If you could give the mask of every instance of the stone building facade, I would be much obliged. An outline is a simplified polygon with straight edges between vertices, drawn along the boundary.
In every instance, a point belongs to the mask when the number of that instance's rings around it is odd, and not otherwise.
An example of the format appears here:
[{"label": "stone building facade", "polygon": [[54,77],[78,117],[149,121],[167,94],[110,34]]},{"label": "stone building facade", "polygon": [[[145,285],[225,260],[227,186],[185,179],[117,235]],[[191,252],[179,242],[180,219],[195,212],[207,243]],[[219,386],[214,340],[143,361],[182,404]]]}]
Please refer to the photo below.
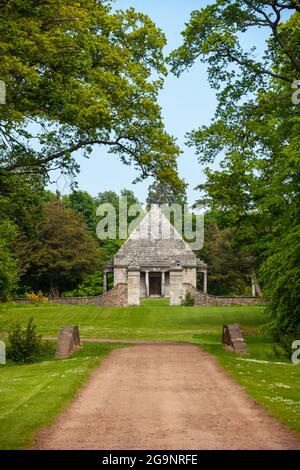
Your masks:
[{"label": "stone building facade", "polygon": [[139,305],[142,297],[170,297],[170,305],[179,305],[185,292],[184,284],[188,284],[196,288],[197,282],[197,273],[202,273],[203,281],[203,292],[207,293],[207,265],[198,259],[188,245],[170,223],[158,206],[153,206],[111,261],[107,263],[104,272],[104,291],[107,291],[107,277],[109,273],[114,273],[114,287],[120,284],[128,284],[128,305]]}]

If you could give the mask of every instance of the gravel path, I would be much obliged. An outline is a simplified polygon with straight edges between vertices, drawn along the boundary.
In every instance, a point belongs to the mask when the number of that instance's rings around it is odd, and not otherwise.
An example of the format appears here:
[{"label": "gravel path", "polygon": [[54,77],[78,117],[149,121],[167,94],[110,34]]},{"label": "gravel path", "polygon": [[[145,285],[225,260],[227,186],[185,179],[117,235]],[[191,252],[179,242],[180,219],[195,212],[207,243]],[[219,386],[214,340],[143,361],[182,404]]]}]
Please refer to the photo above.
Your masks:
[{"label": "gravel path", "polygon": [[184,450],[201,449],[300,449],[300,441],[289,430],[272,418],[259,406],[245,394],[239,385],[234,382],[216,362],[215,358],[192,345],[140,345],[113,351],[93,374],[70,407],[61,415],[52,426],[40,433],[35,448],[40,449],[158,449],[165,450],[180,449]]}]

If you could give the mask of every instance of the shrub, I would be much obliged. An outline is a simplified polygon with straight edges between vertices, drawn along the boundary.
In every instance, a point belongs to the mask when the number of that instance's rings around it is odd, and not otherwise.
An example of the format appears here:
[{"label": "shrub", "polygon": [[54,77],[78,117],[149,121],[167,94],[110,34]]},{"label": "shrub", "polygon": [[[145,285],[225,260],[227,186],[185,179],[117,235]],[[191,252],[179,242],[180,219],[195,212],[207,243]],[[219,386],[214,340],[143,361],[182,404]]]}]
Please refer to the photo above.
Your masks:
[{"label": "shrub", "polygon": [[13,323],[9,331],[8,338],[9,342],[7,350],[7,357],[15,362],[27,363],[31,363],[39,361],[45,352],[45,347],[41,340],[41,336],[37,335],[36,326],[33,322],[33,318],[30,318],[26,328],[22,327],[21,323],[17,321]]},{"label": "shrub", "polygon": [[189,291],[187,291],[183,300],[182,301],[182,305],[185,306],[194,306],[195,304],[195,300],[191,292]]},{"label": "shrub", "polygon": [[264,297],[268,300],[267,311],[271,317],[271,321],[269,325],[272,334],[276,342],[280,342],[288,355],[292,353],[291,346],[293,341],[300,339],[300,247],[299,243],[300,231],[300,225],[290,228],[290,229],[281,240],[275,239],[271,245],[272,253],[262,265],[260,271],[260,275],[263,285]]},{"label": "shrub", "polygon": [[15,226],[10,223],[11,222],[1,220],[0,223],[0,301],[6,301],[10,299],[13,292],[16,289],[19,276],[18,262],[14,253],[13,243],[15,239],[17,231]]},{"label": "shrub", "polygon": [[26,298],[30,300],[30,302],[38,304],[47,302],[48,301],[47,297],[44,296],[41,290],[36,293],[32,291],[33,292],[26,293]]}]

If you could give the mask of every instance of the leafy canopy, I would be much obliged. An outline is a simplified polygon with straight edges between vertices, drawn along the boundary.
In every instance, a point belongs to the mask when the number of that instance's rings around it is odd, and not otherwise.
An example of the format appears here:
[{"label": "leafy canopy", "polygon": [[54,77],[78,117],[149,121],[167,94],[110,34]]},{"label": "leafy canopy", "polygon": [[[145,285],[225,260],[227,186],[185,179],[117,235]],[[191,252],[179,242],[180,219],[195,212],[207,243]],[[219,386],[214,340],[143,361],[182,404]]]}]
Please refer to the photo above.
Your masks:
[{"label": "leafy canopy", "polygon": [[112,12],[110,1],[87,0],[8,0],[1,2],[0,19],[0,77],[6,84],[7,104],[0,107],[0,170],[6,172],[47,174],[49,170],[55,168],[74,173],[80,169],[74,157],[79,149],[85,157],[90,154],[94,145],[107,146],[112,154],[117,154],[124,164],[132,164],[139,170],[141,179],[150,174],[159,179],[165,179],[180,187],[182,182],[178,179],[176,159],[180,152],[172,137],[165,132],[157,97],[166,72],[162,50],[166,43],[165,36],[147,16],[132,9]]}]

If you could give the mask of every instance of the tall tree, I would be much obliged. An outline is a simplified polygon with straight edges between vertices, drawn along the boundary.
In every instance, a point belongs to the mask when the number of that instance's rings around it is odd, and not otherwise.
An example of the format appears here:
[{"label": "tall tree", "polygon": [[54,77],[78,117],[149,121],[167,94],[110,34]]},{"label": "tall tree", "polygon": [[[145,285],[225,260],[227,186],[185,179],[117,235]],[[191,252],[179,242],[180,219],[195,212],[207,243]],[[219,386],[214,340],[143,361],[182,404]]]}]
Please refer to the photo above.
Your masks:
[{"label": "tall tree", "polygon": [[85,191],[73,191],[70,195],[62,197],[62,201],[65,207],[70,208],[76,212],[82,215],[87,229],[93,236],[96,236],[96,227],[97,223],[96,212],[97,206],[95,201],[89,193]]},{"label": "tall tree", "polygon": [[244,251],[235,241],[234,230],[231,228],[220,229],[211,214],[206,214],[205,225],[205,240],[203,248],[200,250],[199,255],[208,265],[208,282],[209,293],[215,295],[251,295],[251,285],[252,263],[251,257],[245,255]]},{"label": "tall tree", "polygon": [[84,156],[88,156],[95,145],[107,146],[112,154],[118,154],[124,164],[133,164],[140,172],[140,179],[152,174],[163,180],[167,179],[177,187],[181,185],[176,169],[179,150],[172,137],[165,132],[157,97],[162,86],[166,70],[162,51],[166,43],[165,36],[147,16],[132,9],[113,11],[109,0],[25,0],[2,0],[0,14],[0,78],[6,83],[6,104],[0,107],[0,168],[3,173],[36,173],[44,175],[54,168],[59,168],[63,171],[76,172],[79,168],[75,158],[77,151],[81,150]]},{"label": "tall tree", "polygon": [[56,295],[65,290],[69,290],[75,288],[78,284],[84,280],[86,276],[95,272],[100,265],[101,261],[101,252],[96,241],[87,231],[84,226],[83,219],[75,212],[71,209],[64,207],[59,198],[56,198],[45,206],[45,211],[47,218],[38,228],[38,236],[36,240],[31,243],[31,249],[26,252],[27,269],[26,273],[23,277],[23,282],[27,281],[33,288],[42,290]]},{"label": "tall tree", "polygon": [[184,187],[180,193],[175,193],[173,188],[171,184],[165,183],[159,181],[155,181],[148,187],[148,195],[146,201],[148,205],[157,204],[161,205],[166,204],[172,205],[173,204],[179,204],[181,205],[187,203],[187,196]]},{"label": "tall tree", "polygon": [[13,292],[17,287],[17,283],[19,276],[18,262],[14,253],[14,242],[16,235],[17,231],[15,226],[8,221],[2,220],[0,223],[0,300],[7,300]]},{"label": "tall tree", "polygon": [[[300,298],[294,289],[296,276],[300,277],[300,273],[295,264],[297,255],[288,241],[294,239],[300,224],[300,156],[299,143],[300,121],[300,107],[292,97],[295,93],[295,80],[300,78],[300,18],[298,1],[258,1],[218,0],[203,9],[193,12],[184,32],[184,43],[170,58],[174,72],[178,74],[198,60],[208,64],[208,75],[210,83],[217,91],[218,105],[215,117],[211,124],[190,133],[188,137],[190,145],[195,145],[201,163],[205,165],[213,163],[219,157],[222,163],[218,170],[206,168],[207,182],[200,187],[213,210],[223,214],[223,226],[235,227],[235,241],[248,248],[248,253],[254,261],[254,268],[260,270],[265,294],[269,301],[269,308],[279,332],[289,335],[289,341],[296,336],[300,318],[297,308]],[[263,28],[270,33],[263,56],[257,52],[255,43],[248,51],[243,48],[243,35],[258,28]],[[273,262],[280,257],[286,260],[287,278],[283,277],[279,271],[280,264]]]}]

